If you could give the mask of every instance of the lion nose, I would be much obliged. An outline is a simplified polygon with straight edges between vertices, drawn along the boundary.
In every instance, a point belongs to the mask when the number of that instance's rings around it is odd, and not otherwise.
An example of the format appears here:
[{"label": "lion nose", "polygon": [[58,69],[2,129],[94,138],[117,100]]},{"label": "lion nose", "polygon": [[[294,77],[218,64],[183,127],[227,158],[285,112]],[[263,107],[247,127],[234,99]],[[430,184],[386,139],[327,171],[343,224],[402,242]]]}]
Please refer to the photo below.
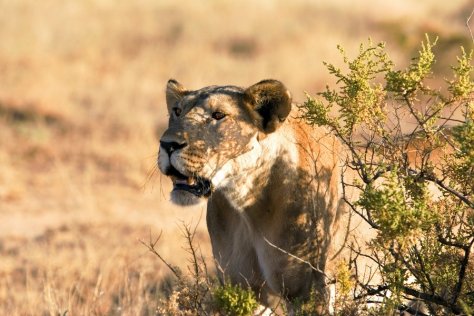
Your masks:
[{"label": "lion nose", "polygon": [[160,141],[160,146],[170,155],[175,151],[183,148],[187,146],[187,144],[185,143],[179,144],[181,143],[174,142],[170,142]]}]

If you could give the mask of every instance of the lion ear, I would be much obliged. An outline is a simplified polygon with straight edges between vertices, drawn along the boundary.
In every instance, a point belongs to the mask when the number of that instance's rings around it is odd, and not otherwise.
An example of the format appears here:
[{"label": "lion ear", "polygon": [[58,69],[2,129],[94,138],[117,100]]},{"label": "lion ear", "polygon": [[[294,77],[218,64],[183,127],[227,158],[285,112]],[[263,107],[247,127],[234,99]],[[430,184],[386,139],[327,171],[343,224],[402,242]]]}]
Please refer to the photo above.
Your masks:
[{"label": "lion ear", "polygon": [[245,90],[245,97],[251,108],[256,112],[260,129],[267,134],[273,132],[285,121],[291,110],[291,104],[292,100],[290,92],[286,88],[280,81],[274,80],[263,80],[251,86]]},{"label": "lion ear", "polygon": [[172,108],[176,106],[176,103],[180,101],[185,95],[186,94],[186,90],[183,85],[174,79],[170,79],[167,83],[166,90],[166,100],[168,109],[170,112]]}]

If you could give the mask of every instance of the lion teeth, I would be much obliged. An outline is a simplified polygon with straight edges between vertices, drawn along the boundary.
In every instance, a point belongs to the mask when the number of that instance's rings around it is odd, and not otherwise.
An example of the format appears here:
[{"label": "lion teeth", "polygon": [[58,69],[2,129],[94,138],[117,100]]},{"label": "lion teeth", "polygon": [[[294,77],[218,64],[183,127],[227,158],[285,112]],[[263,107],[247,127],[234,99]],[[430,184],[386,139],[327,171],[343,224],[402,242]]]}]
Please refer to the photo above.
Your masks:
[{"label": "lion teeth", "polygon": [[191,177],[190,177],[186,179],[176,178],[178,177],[172,177],[172,180],[173,184],[183,184],[192,186],[197,184],[197,180],[195,178]]},{"label": "lion teeth", "polygon": [[187,180],[185,179],[181,179],[177,177],[171,177],[173,184],[187,184]]}]

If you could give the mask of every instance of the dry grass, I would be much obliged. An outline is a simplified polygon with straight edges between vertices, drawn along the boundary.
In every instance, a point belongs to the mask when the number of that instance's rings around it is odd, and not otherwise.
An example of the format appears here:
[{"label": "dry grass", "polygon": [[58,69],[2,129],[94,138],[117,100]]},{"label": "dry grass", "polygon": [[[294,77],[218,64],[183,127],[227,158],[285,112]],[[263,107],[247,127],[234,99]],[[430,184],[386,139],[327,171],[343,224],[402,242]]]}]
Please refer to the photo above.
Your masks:
[{"label": "dry grass", "polygon": [[[157,135],[166,122],[163,91],[166,80],[172,76],[193,88],[216,83],[249,85],[263,78],[281,79],[293,91],[296,101],[302,101],[304,91],[313,92],[324,86],[327,80],[322,60],[337,62],[335,45],[340,43],[350,51],[370,36],[375,40],[386,40],[395,60],[404,54],[412,54],[426,31],[440,35],[441,70],[444,58],[451,57],[455,48],[463,43],[469,45],[469,33],[463,24],[472,10],[469,1],[407,0],[394,2],[362,0],[350,4],[341,0],[319,2],[303,1],[191,1],[151,0],[129,1],[98,0],[66,1],[0,0],[0,256],[0,314],[13,315],[64,314],[67,310],[70,315],[113,314],[130,315],[155,313],[162,279],[167,272],[165,267],[138,242],[163,230],[163,238],[157,246],[163,256],[173,263],[186,265],[186,252],[181,248],[179,221],[197,223],[203,208],[177,209],[168,203],[169,183],[154,170]],[[206,255],[210,253],[204,223],[199,223],[198,238]]]}]

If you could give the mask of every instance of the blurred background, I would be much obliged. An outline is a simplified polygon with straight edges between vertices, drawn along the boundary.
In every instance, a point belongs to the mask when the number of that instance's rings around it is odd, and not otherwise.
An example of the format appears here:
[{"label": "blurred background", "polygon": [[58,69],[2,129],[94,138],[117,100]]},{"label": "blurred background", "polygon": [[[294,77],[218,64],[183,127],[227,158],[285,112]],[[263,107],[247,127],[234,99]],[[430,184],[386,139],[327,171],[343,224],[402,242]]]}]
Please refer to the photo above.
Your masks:
[{"label": "blurred background", "polygon": [[163,289],[162,280],[168,273],[166,267],[139,242],[162,235],[156,247],[169,262],[186,267],[188,258],[181,230],[182,224],[197,226],[196,240],[205,256],[210,257],[210,249],[205,224],[205,207],[179,208],[169,204],[170,183],[155,168],[158,139],[167,123],[164,89],[168,78],[175,78],[192,90],[214,84],[250,85],[262,79],[271,78],[282,80],[292,92],[296,102],[304,102],[304,92],[314,93],[333,83],[322,63],[326,61],[340,65],[342,61],[335,46],[340,43],[352,57],[357,53],[359,45],[370,37],[374,42],[385,41],[391,58],[402,68],[415,55],[426,32],[438,37],[436,72],[441,79],[450,75],[449,65],[459,53],[459,46],[473,47],[466,21],[474,8],[472,0],[401,0],[397,1],[369,0],[271,1],[177,0],[0,0],[0,315],[121,315],[154,314]]}]

